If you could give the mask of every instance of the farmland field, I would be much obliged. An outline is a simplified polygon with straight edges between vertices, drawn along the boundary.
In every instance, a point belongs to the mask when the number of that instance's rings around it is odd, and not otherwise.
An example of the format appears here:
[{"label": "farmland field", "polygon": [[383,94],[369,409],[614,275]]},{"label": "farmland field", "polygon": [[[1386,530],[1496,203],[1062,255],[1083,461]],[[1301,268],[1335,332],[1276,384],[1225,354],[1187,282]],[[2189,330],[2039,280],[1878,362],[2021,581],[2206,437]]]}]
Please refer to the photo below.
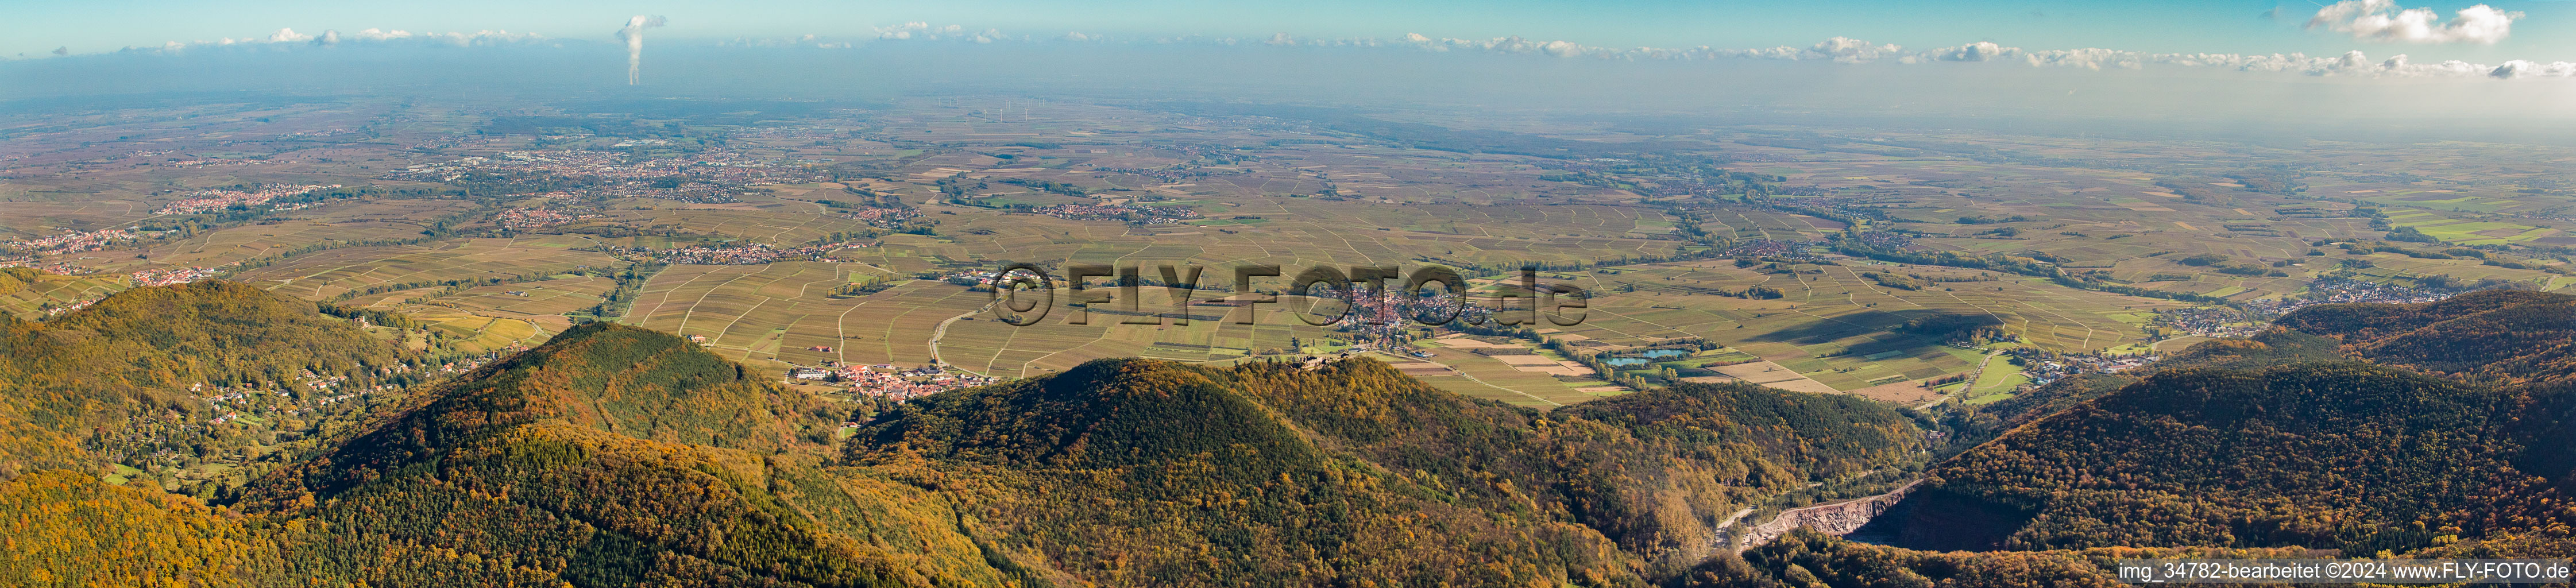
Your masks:
[{"label": "farmland field", "polygon": [[[2569,288],[2570,204],[2537,170],[2554,151],[2494,147],[2492,157],[2418,157],[2410,181],[2336,166],[2385,156],[2368,144],[2319,149],[2012,134],[1878,130],[1865,142],[1823,131],[1739,126],[1671,139],[1651,153],[1627,153],[1602,124],[1538,118],[1466,121],[1388,111],[1384,121],[1488,127],[1489,139],[1602,152],[1587,158],[1513,154],[1527,149],[1431,149],[1432,139],[1352,134],[1309,112],[1260,122],[1187,108],[1022,103],[1011,121],[993,121],[974,100],[918,100],[877,112],[755,123],[672,124],[689,144],[602,135],[455,134],[478,123],[419,116],[376,142],[327,143],[302,156],[253,160],[206,143],[192,165],[101,165],[115,153],[73,150],[21,161],[0,185],[0,236],[19,241],[99,231],[100,246],[55,250],[21,246],[17,263],[61,271],[3,299],[10,314],[34,318],[158,276],[230,278],[319,303],[404,313],[423,325],[416,339],[469,355],[526,345],[587,320],[612,320],[698,337],[723,354],[774,369],[823,364],[931,365],[1002,379],[1060,371],[1096,358],[1137,356],[1219,364],[1353,354],[1380,358],[1447,390],[1529,406],[1553,406],[1672,381],[1740,380],[1912,405],[1949,399],[1986,403],[2047,374],[2020,375],[2017,352],[2109,356],[2173,351],[2157,341],[2250,322],[2174,318],[2173,312],[2264,312],[2323,294],[2316,283],[2392,297],[2493,287]],[[971,278],[1019,262],[1062,276],[1076,265],[1130,268],[1152,285],[1164,267],[1203,269],[1197,301],[1231,296],[1236,267],[1457,269],[1490,299],[1526,266],[1541,284],[1588,292],[1578,323],[1479,327],[1411,325],[1371,332],[1303,323],[1281,306],[1261,305],[1254,326],[1217,319],[1240,309],[1198,304],[1193,324],[1136,324],[1102,306],[1080,325],[1070,289],[1037,325],[1003,324]],[[185,197],[253,185],[336,186],[311,202],[233,212],[164,212]],[[403,105],[362,100],[261,112],[308,121],[392,114]],[[188,124],[209,132],[249,124],[216,109]],[[655,180],[643,165],[698,166],[681,180]],[[1143,304],[1168,306],[1164,288],[1146,286]],[[538,180],[464,181],[464,171]],[[2306,161],[2295,174],[2251,162]],[[1265,295],[1286,287],[1282,276],[1254,285]]]}]

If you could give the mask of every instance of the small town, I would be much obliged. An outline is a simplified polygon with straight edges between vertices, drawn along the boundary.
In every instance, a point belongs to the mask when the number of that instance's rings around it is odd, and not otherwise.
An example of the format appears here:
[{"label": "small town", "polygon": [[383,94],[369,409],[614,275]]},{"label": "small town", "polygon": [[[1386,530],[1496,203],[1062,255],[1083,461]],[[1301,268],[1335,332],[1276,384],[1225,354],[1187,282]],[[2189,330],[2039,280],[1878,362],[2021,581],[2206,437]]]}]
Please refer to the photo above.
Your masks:
[{"label": "small town", "polygon": [[846,386],[853,396],[903,401],[953,389],[996,383],[1001,379],[947,370],[935,364],[905,369],[892,364],[842,364],[826,360],[819,366],[791,368],[785,378],[791,383],[825,383]]},{"label": "small town", "polygon": [[164,286],[188,283],[218,275],[220,270],[213,268],[191,266],[156,269],[132,272],[129,276],[138,286]]},{"label": "small town", "polygon": [[884,228],[898,228],[906,221],[923,216],[918,210],[906,208],[868,208],[843,214],[845,218],[864,221],[873,226]]},{"label": "small town", "polygon": [[496,215],[495,221],[506,229],[517,230],[528,230],[563,225],[586,219],[599,218],[604,215],[592,213],[571,213],[548,209],[523,209],[504,210]]},{"label": "small town", "polygon": [[647,248],[619,249],[608,252],[613,256],[630,261],[654,260],[660,263],[694,265],[753,265],[784,261],[815,259],[840,249],[873,246],[865,243],[838,242],[783,249],[777,249],[765,244],[753,244],[729,247],[696,246],[683,248],[658,250]]},{"label": "small town", "polygon": [[276,199],[301,195],[325,188],[339,188],[339,185],[322,186],[318,185],[258,185],[246,190],[222,189],[210,189],[195,191],[155,212],[162,214],[191,214],[209,212],[231,208],[237,206],[248,207],[266,204]]},{"label": "small town", "polygon": [[2160,359],[2159,355],[2145,354],[2074,353],[2054,353],[2038,349],[2025,347],[2008,350],[2014,361],[2022,366],[2032,386],[2043,386],[2062,378],[2091,373],[2118,373],[2146,365]]},{"label": "small town", "polygon": [[1035,209],[1034,213],[1071,220],[1122,220],[1135,224],[1180,224],[1203,217],[1195,210],[1178,206],[1102,205],[1083,204],[1062,204]]},{"label": "small town", "polygon": [[2309,306],[2338,303],[2416,303],[2442,300],[2461,293],[2461,290],[2429,288],[2363,281],[2348,278],[2331,276],[2317,279],[2310,283],[2306,292],[2296,297],[2259,300],[2246,303],[2247,310],[2262,316],[2277,316]]},{"label": "small town", "polygon": [[[454,181],[476,172],[541,172],[590,180],[592,193],[666,199],[689,203],[713,204],[735,202],[731,191],[740,186],[828,180],[810,168],[821,161],[801,159],[763,159],[721,150],[711,150],[680,157],[640,158],[629,152],[580,149],[505,150],[493,155],[465,157],[443,164],[417,164],[381,175],[383,179],[443,182]],[[669,141],[654,139],[623,141],[616,146],[628,148],[666,146]]]},{"label": "small town", "polygon": [[2154,322],[2155,326],[2168,330],[2167,335],[2186,335],[2208,337],[2244,337],[2257,333],[2268,326],[2268,321],[2255,319],[2281,316],[2300,309],[2321,304],[2354,303],[2416,303],[2442,300],[2463,293],[2458,290],[2429,288],[2361,281],[2343,277],[2324,277],[2311,282],[2307,291],[2297,296],[2254,300],[2243,303],[2243,310],[2225,307],[2198,307],[2170,310],[2159,313]]},{"label": "small town", "polygon": [[124,245],[145,238],[145,234],[121,228],[112,228],[93,231],[67,231],[60,235],[10,242],[0,245],[8,250],[38,255],[55,255],[91,251]]},{"label": "small town", "polygon": [[48,273],[60,275],[86,275],[96,271],[72,260],[44,260],[31,256],[21,257],[0,257],[0,268],[23,267],[35,269]]}]

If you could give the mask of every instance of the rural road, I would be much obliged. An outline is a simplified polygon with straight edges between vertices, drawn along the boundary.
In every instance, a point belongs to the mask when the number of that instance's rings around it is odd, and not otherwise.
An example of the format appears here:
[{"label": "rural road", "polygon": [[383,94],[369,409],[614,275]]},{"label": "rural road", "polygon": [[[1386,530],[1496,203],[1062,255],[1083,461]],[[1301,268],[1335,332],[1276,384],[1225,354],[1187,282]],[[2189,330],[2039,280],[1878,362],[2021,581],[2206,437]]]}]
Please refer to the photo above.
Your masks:
[{"label": "rural road", "polygon": [[947,318],[937,325],[928,342],[928,346],[931,358],[939,364],[949,369],[955,369],[981,377],[990,377],[985,374],[969,370],[947,361],[942,357],[939,345],[949,327],[955,322],[989,310],[1000,299],[996,300],[976,309]]}]

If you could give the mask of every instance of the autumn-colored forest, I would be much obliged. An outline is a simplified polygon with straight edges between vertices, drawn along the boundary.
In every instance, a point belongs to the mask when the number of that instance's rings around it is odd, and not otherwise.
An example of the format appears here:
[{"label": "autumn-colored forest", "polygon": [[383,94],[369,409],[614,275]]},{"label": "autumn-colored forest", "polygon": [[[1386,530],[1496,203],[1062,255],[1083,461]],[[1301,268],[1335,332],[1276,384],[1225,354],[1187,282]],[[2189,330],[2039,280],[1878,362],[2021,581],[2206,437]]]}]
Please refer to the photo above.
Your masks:
[{"label": "autumn-colored forest", "polygon": [[[34,586],[2082,586],[2115,584],[2106,567],[2119,557],[2373,555],[2569,556],[2576,457],[2566,296],[2507,292],[2472,294],[2429,305],[2329,305],[2298,311],[2255,338],[2207,342],[2128,375],[2070,379],[1974,415],[1941,418],[1852,396],[1797,393],[1744,384],[1681,384],[1542,412],[1438,391],[1375,361],[1206,367],[1153,360],[1099,360],[1065,372],[881,406],[836,403],[802,393],[668,333],[595,322],[457,376],[428,376],[423,358],[363,323],[249,287],[209,282],[132,290],[49,321],[6,323],[0,351],[0,584]],[[1919,478],[1926,482],[1882,523],[1904,527],[1881,546],[1803,530],[1738,553],[1728,542],[1751,518]]]}]

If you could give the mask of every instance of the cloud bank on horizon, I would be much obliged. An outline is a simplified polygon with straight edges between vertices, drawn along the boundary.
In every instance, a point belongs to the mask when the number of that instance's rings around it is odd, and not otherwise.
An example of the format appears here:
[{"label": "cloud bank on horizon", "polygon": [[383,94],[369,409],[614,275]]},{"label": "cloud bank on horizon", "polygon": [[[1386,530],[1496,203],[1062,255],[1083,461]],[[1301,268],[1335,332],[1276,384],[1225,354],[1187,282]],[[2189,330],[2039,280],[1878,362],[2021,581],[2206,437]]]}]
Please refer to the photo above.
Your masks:
[{"label": "cloud bank on horizon", "polygon": [[[1059,35],[1007,35],[993,28],[974,30],[955,24],[939,26],[917,21],[873,28],[849,39],[810,34],[790,39],[736,39],[725,46],[850,49],[876,42],[1039,42],[1248,45],[1309,47],[1408,48],[1432,52],[1470,52],[1626,61],[1756,59],[1842,63],[2017,63],[2035,67],[2095,70],[2170,67],[2369,78],[2455,78],[2459,79],[2576,78],[2576,62],[2515,59],[2493,64],[2451,60],[2417,63],[2402,53],[2376,61],[2357,49],[2339,55],[2210,53],[2161,53],[2102,48],[2028,49],[1985,41],[1921,50],[1837,36],[1806,47],[1718,48],[1603,47],[1564,41],[1537,41],[1518,36],[1477,39],[1434,37],[1412,32],[1393,39],[1366,37],[1310,38],[1280,33],[1265,39],[1195,36],[1125,37],[1069,32]],[[2480,4],[2458,11],[2446,22],[2430,9],[2399,7],[2394,0],[2343,0],[2321,7],[2304,26],[2346,34],[2359,41],[2422,44],[2495,44],[2510,35],[2512,23],[2525,15]],[[366,29],[345,38],[335,30],[309,36],[284,27],[268,37],[170,43],[153,47],[128,47],[117,53],[181,53],[193,48],[255,45],[332,47],[351,40],[372,43],[418,42],[457,46],[528,44],[551,40],[538,35],[500,31],[414,34],[401,30]],[[666,25],[664,17],[635,15],[616,34],[629,51],[628,83],[639,84],[642,30]]]},{"label": "cloud bank on horizon", "polygon": [[[1413,32],[1391,40],[1371,37],[1307,38],[1282,33],[1259,40],[1196,36],[1128,39],[1073,32],[1058,37],[1008,36],[991,29],[968,36],[961,25],[938,27],[916,22],[878,29],[900,31],[854,42],[807,35],[788,42],[746,39],[733,42],[744,46],[802,46],[827,49],[856,48],[870,41],[923,41],[954,40],[990,43],[999,40],[1026,42],[1119,42],[1165,44],[1196,43],[1290,47],[1410,48],[1434,52],[1471,52],[1630,61],[1756,59],[1862,64],[1888,62],[1905,64],[1991,62],[2097,70],[2166,66],[2325,76],[2412,78],[2576,78],[2576,62],[2519,60],[2488,64],[2454,60],[2415,63],[2405,53],[2374,61],[2359,49],[2325,57],[2302,54],[2161,53],[2099,48],[2036,50],[1983,41],[1923,50],[1836,36],[1806,47],[1716,48],[1603,47],[1564,41],[1538,41],[1515,36],[1484,39],[1436,38]],[[914,31],[933,31],[925,34],[900,34]]]},{"label": "cloud bank on horizon", "polygon": [[[457,46],[488,46],[526,44],[549,40],[543,36],[530,33],[513,33],[503,30],[486,30],[474,32],[418,33],[397,29],[368,28],[346,36],[335,30],[326,30],[318,35],[302,34],[291,28],[281,28],[265,37],[221,38],[216,40],[172,41],[153,46],[129,46],[110,53],[121,54],[182,54],[193,49],[266,46],[278,47],[309,46],[328,47],[350,42],[374,44],[411,44]],[[57,56],[69,56],[66,46],[51,52]]]}]

